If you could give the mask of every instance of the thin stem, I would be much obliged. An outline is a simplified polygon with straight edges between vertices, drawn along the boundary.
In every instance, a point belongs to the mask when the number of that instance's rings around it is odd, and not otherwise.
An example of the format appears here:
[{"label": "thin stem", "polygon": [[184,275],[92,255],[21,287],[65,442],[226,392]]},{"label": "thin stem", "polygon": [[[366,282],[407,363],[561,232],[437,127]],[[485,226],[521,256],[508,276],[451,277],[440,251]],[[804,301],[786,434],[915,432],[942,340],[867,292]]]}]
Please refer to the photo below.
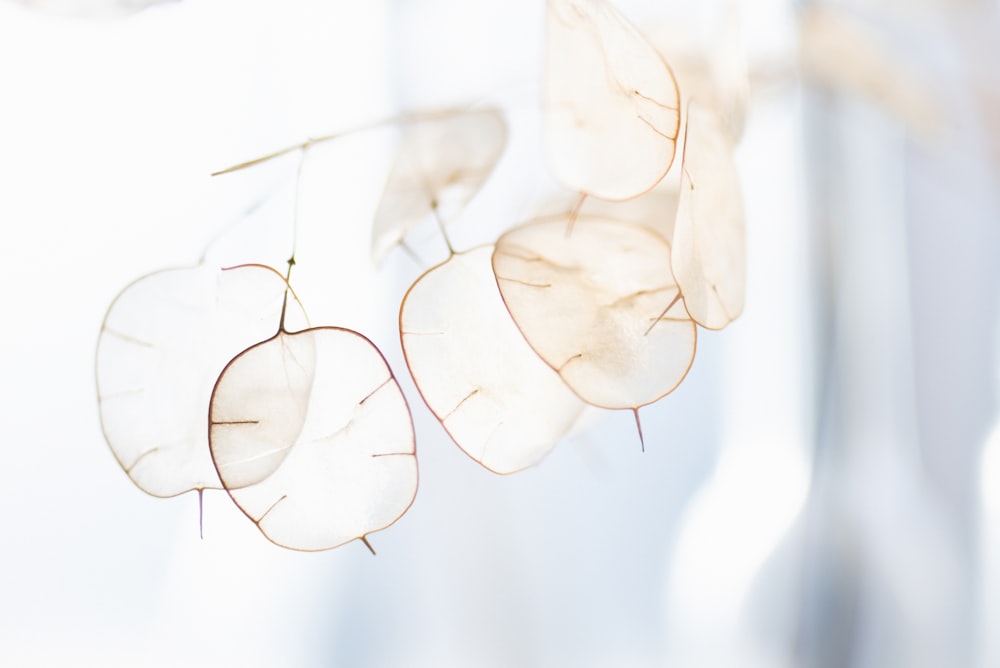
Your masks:
[{"label": "thin stem", "polygon": [[571,235],[572,229],[578,217],[580,211],[584,202],[587,197],[587,193],[581,192],[577,201],[569,212],[566,233],[567,238]]},{"label": "thin stem", "polygon": [[307,155],[307,149],[303,148],[297,168],[295,178],[295,186],[293,210],[292,249],[291,254],[293,259],[297,248],[297,242],[300,219],[300,214],[302,194],[302,176]]},{"label": "thin stem", "polygon": [[211,176],[218,176],[242,170],[274,159],[298,150],[303,150],[316,141],[308,139],[307,141],[297,145],[287,147],[266,155],[211,173]]},{"label": "thin stem", "polygon": [[446,116],[456,110],[446,110],[434,112],[419,112],[404,114],[399,114],[339,132],[309,138],[303,142],[286,147],[265,155],[212,173],[212,177],[231,173],[255,166],[293,152],[307,149],[313,146],[335,140],[356,133],[368,131],[407,121]]},{"label": "thin stem", "polygon": [[648,335],[656,324],[662,320],[670,309],[682,298],[682,293],[678,289],[678,293],[665,309],[656,317],[644,333],[644,336]]},{"label": "thin stem", "polygon": [[[295,264],[295,260],[294,255],[287,260],[288,266],[285,278],[286,286],[283,297],[282,307],[280,316],[278,333],[289,333],[285,327],[285,321],[287,309],[288,295],[290,291],[290,276],[292,268]],[[299,300],[295,297],[297,302]]]},{"label": "thin stem", "polygon": [[279,326],[279,332],[288,333],[285,324],[287,309],[288,296],[290,289],[290,277],[292,268],[296,263],[295,257],[300,219],[300,203],[302,196],[302,175],[307,156],[307,150],[303,147],[296,173],[295,194],[294,199],[292,229],[292,251],[287,263],[287,269],[285,277],[286,287],[284,294]]},{"label": "thin stem", "polygon": [[634,415],[636,424],[638,431],[642,453],[645,451],[644,444],[644,438],[638,408],[633,408],[632,410]]},{"label": "thin stem", "polygon": [[691,175],[686,166],[686,157],[688,146],[688,141],[690,114],[693,99],[688,101],[685,117],[682,154],[681,155],[681,168],[679,178],[679,188],[683,189],[685,175],[688,181],[690,190],[694,190],[695,186]]},{"label": "thin stem", "polygon": [[437,200],[432,200],[431,205],[431,209],[440,230],[449,252],[449,258],[453,257],[456,253],[451,243],[445,228],[445,224],[440,214]]},{"label": "thin stem", "polygon": [[426,268],[427,265],[407,243],[401,239],[398,244],[402,251],[417,265],[422,268]]},{"label": "thin stem", "polygon": [[689,190],[695,190],[695,185],[692,177],[686,166],[686,160],[682,160],[682,181],[684,176],[686,176],[689,186]]},{"label": "thin stem", "polygon": [[307,325],[309,321],[308,315],[302,302],[290,284],[286,274],[282,274],[272,266],[259,263],[245,263],[221,268],[221,271],[229,271],[242,268],[250,267],[254,267],[267,270],[273,273],[285,282],[286,290],[301,307],[305,316]]},{"label": "thin stem", "polygon": [[203,510],[203,496],[204,488],[199,488],[196,490],[198,495],[199,515],[199,536],[202,541],[204,537],[203,530],[203,519],[204,515]]}]

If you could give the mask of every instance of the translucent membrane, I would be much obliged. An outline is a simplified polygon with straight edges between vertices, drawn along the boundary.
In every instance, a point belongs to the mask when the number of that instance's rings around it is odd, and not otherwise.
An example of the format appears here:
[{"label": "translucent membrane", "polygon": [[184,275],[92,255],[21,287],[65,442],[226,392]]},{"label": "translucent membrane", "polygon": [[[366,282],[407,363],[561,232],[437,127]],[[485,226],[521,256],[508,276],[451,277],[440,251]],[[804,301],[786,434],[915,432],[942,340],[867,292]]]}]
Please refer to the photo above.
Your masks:
[{"label": "translucent membrane", "polygon": [[684,304],[691,317],[699,324],[710,329],[721,329],[743,312],[745,291],[745,243],[744,214],[738,174],[734,163],[728,130],[712,110],[697,104],[691,104],[688,112],[680,197],[675,225],[671,258],[674,276],[684,296]]},{"label": "translucent membrane", "polygon": [[295,333],[283,332],[237,355],[220,375],[211,398],[209,421],[210,447],[222,482],[236,503],[270,541],[282,546],[300,550],[326,550],[390,526],[410,507],[416,492],[418,477],[412,421],[406,401],[383,356],[369,340],[354,331],[332,327],[318,327]]},{"label": "translucent membrane", "polygon": [[653,190],[625,202],[611,202],[593,198],[586,199],[580,209],[581,215],[588,216],[610,218],[623,222],[640,224],[655,232],[668,242],[672,240],[677,211],[679,194],[675,183],[668,188],[664,182]]},{"label": "translucent membrane", "polygon": [[[199,266],[161,271],[142,277],[125,288],[111,304],[101,327],[96,354],[96,376],[100,421],[107,441],[119,463],[139,488],[154,496],[166,497],[197,489],[221,487],[209,453],[206,429],[209,401],[215,381],[227,362],[248,346],[273,334],[282,306],[286,284],[277,272],[253,266],[227,270]],[[288,311],[304,318],[293,302]]]},{"label": "translucent membrane", "polygon": [[502,113],[493,109],[446,112],[436,115],[415,117],[404,124],[401,144],[375,215],[372,236],[372,254],[377,263],[389,249],[402,241],[407,232],[435,211],[445,220],[451,220],[480,189],[502,154],[507,141],[507,128]]},{"label": "translucent membrane", "polygon": [[735,144],[741,138],[746,122],[750,89],[749,74],[746,63],[740,3],[728,3],[708,26],[692,30],[693,26],[688,22],[667,19],[647,32],[650,42],[668,57],[684,102],[696,101],[716,111],[729,131],[730,138]]},{"label": "translucent membrane", "polygon": [[533,222],[507,232],[498,240],[493,258],[495,276],[507,308],[529,344],[547,364],[557,371],[569,387],[584,401],[603,408],[635,408],[655,401],[673,390],[682,381],[695,357],[696,327],[684,309],[670,270],[670,249],[663,237],[643,226],[604,218],[578,217],[570,228],[569,215]]},{"label": "translucent membrane", "polygon": [[557,374],[542,362],[525,341],[510,318],[497,289],[490,262],[493,249],[490,245],[459,254],[426,272],[408,291],[400,310],[400,336],[407,364],[424,401],[463,451],[486,468],[497,473],[510,473],[530,466],[545,456],[571,427],[584,405],[563,383]]},{"label": "translucent membrane", "polygon": [[228,364],[220,375],[211,399],[209,430],[212,458],[224,486],[231,492],[260,482],[272,475],[282,463],[296,443],[305,424],[311,398],[317,365],[314,336],[308,335],[292,335],[282,332],[274,338],[243,351]]},{"label": "translucent membrane", "polygon": [[605,199],[620,200],[631,198],[653,187],[667,173],[674,158],[680,120],[678,87],[669,66],[643,36],[605,0],[548,0],[547,41],[544,92],[545,121],[544,128],[548,159],[556,177],[569,188]]}]

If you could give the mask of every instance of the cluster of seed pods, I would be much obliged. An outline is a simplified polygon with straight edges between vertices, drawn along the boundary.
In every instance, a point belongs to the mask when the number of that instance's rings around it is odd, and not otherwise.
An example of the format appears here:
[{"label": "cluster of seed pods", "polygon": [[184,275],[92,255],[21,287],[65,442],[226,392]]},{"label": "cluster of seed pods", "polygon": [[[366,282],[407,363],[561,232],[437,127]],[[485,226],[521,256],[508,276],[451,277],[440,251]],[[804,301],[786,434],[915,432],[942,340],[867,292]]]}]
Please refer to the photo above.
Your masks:
[{"label": "cluster of seed pods", "polygon": [[200,265],[151,273],[128,286],[109,307],[99,338],[96,365],[101,423],[113,453],[137,486],[155,496],[169,497],[191,490],[224,489],[267,538],[280,545],[305,551],[331,548],[389,526],[407,510],[416,494],[417,474],[413,428],[406,400],[380,351],[364,335],[340,327],[305,327],[305,317],[284,276],[274,269],[254,264],[223,269]]},{"label": "cluster of seed pods", "polygon": [[[694,360],[698,326],[719,330],[742,312],[744,287],[743,217],[729,126],[713,106],[682,99],[673,71],[647,41],[607,0],[549,0],[543,112],[547,160],[558,182],[579,195],[575,208],[514,225],[492,243],[456,252],[444,227],[484,186],[505,149],[508,130],[501,110],[480,109],[414,114],[394,119],[403,136],[372,223],[372,252],[376,262],[426,219],[435,219],[449,248],[448,259],[424,272],[408,289],[399,310],[399,337],[407,368],[424,402],[460,448],[484,467],[501,475],[519,471],[540,461],[574,425],[585,406],[634,411],[660,399],[681,384]],[[415,437],[407,400],[380,350],[361,333],[335,326],[311,326],[291,286],[292,259],[285,272],[254,263],[221,269],[203,264],[153,273],[127,286],[109,307],[98,341],[96,369],[101,427],[119,463],[136,485],[155,497],[222,488],[269,540],[299,551],[329,549],[367,536],[392,524],[408,510],[418,489]],[[656,189],[672,166],[681,139],[679,191]]]}]

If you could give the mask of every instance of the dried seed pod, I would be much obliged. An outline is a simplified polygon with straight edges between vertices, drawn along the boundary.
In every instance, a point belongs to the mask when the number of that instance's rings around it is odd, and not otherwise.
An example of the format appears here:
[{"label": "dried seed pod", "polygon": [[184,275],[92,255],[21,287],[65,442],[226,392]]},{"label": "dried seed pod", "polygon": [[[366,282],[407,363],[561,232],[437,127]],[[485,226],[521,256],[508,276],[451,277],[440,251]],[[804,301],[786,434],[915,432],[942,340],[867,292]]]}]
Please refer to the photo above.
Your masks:
[{"label": "dried seed pod", "polygon": [[696,326],[682,307],[681,296],[670,270],[670,249],[663,237],[643,226],[605,218],[563,216],[535,221],[509,231],[498,240],[493,257],[494,274],[507,308],[529,344],[547,364],[557,371],[570,388],[587,403],[604,408],[635,409],[655,401],[676,388],[690,368],[696,349]]},{"label": "dried seed pod", "polygon": [[571,189],[609,200],[625,200],[647,191],[663,178],[673,162],[680,123],[680,96],[675,79],[668,65],[637,29],[606,0],[548,0],[544,102],[544,129],[548,159],[557,179]]},{"label": "dried seed pod", "polygon": [[456,254],[420,277],[410,288],[402,302],[399,319],[401,343],[412,376],[425,402],[461,449],[486,468],[502,475],[523,469],[542,459],[571,427],[584,405],[562,382],[558,376],[536,356],[512,322],[497,289],[490,263],[493,247],[487,246]]},{"label": "dried seed pod", "polygon": [[[223,270],[200,265],[154,272],[131,283],[114,299],[102,324],[96,352],[96,379],[100,421],[106,440],[120,465],[139,488],[153,496],[168,497],[188,491],[221,487],[211,460],[204,427],[213,385],[224,365],[242,349],[272,334],[284,301],[286,283],[279,273],[261,267],[249,266]],[[289,305],[289,319],[305,321],[297,304]]]},{"label": "dried seed pod", "polygon": [[685,147],[682,162],[682,184],[675,225],[671,255],[673,274],[684,296],[684,304],[692,319],[707,329],[721,329],[741,314],[744,306],[746,263],[744,214],[738,174],[733,159],[733,150],[727,129],[714,111],[692,102],[687,115]]},{"label": "dried seed pod", "polygon": [[318,327],[290,333],[282,328],[278,334],[243,351],[230,362],[219,377],[212,394],[209,417],[210,448],[220,479],[234,501],[270,541],[285,547],[306,551],[329,549],[366,536],[392,524],[408,510],[416,493],[418,476],[413,427],[408,405],[385,359],[371,341],[354,331],[335,327]]},{"label": "dried seed pod", "polygon": [[409,230],[433,213],[448,221],[463,208],[481,188],[503,153],[507,139],[507,126],[501,113],[494,109],[481,109],[415,116],[402,122],[402,141],[374,218],[372,234],[372,252],[374,261],[379,262],[391,247],[401,242]]}]

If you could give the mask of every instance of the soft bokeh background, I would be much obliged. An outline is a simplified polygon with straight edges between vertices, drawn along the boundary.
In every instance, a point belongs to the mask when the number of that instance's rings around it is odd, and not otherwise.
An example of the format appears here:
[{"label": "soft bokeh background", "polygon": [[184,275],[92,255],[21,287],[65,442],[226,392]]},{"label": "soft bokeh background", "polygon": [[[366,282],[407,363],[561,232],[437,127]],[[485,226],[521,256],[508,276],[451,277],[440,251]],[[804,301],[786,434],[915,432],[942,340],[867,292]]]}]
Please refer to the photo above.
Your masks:
[{"label": "soft bokeh background", "polygon": [[[358,135],[312,152],[303,176],[296,282],[313,321],[355,327],[380,344],[407,390],[417,425],[421,480],[416,503],[394,527],[372,536],[377,558],[357,542],[327,553],[301,554],[274,547],[220,493],[205,495],[205,539],[199,540],[197,498],[153,499],[136,489],[116,464],[100,434],[93,378],[93,355],[102,316],[117,292],[138,275],[199,259],[282,261],[291,248],[293,158],[213,180],[210,172],[315,135],[350,128],[409,109],[493,102],[511,113],[511,146],[489,187],[452,230],[458,247],[485,242],[551,194],[536,136],[544,9],[539,1],[375,0],[365,2],[182,0],[114,19],[88,20],[43,13],[7,0],[0,7],[0,271],[5,316],[0,334],[0,483],[5,519],[0,548],[0,665],[630,666],[977,667],[1000,666],[1000,430],[997,411],[1000,284],[1000,21],[996,2],[741,2],[741,29],[733,33],[726,4],[622,0],[618,6],[677,59],[736,42],[746,53],[753,95],[738,156],[748,215],[749,294],[744,316],[723,332],[701,334],[695,368],[677,392],[642,412],[647,450],[641,453],[630,413],[600,416],[533,469],[507,478],[491,475],[461,453],[423,407],[404,371],[395,328],[399,299],[420,268],[398,252],[379,270],[368,259],[368,225],[389,161],[387,133]],[[253,218],[234,227],[241,213],[272,192]],[[434,252],[434,229],[427,227],[422,250]]]}]

